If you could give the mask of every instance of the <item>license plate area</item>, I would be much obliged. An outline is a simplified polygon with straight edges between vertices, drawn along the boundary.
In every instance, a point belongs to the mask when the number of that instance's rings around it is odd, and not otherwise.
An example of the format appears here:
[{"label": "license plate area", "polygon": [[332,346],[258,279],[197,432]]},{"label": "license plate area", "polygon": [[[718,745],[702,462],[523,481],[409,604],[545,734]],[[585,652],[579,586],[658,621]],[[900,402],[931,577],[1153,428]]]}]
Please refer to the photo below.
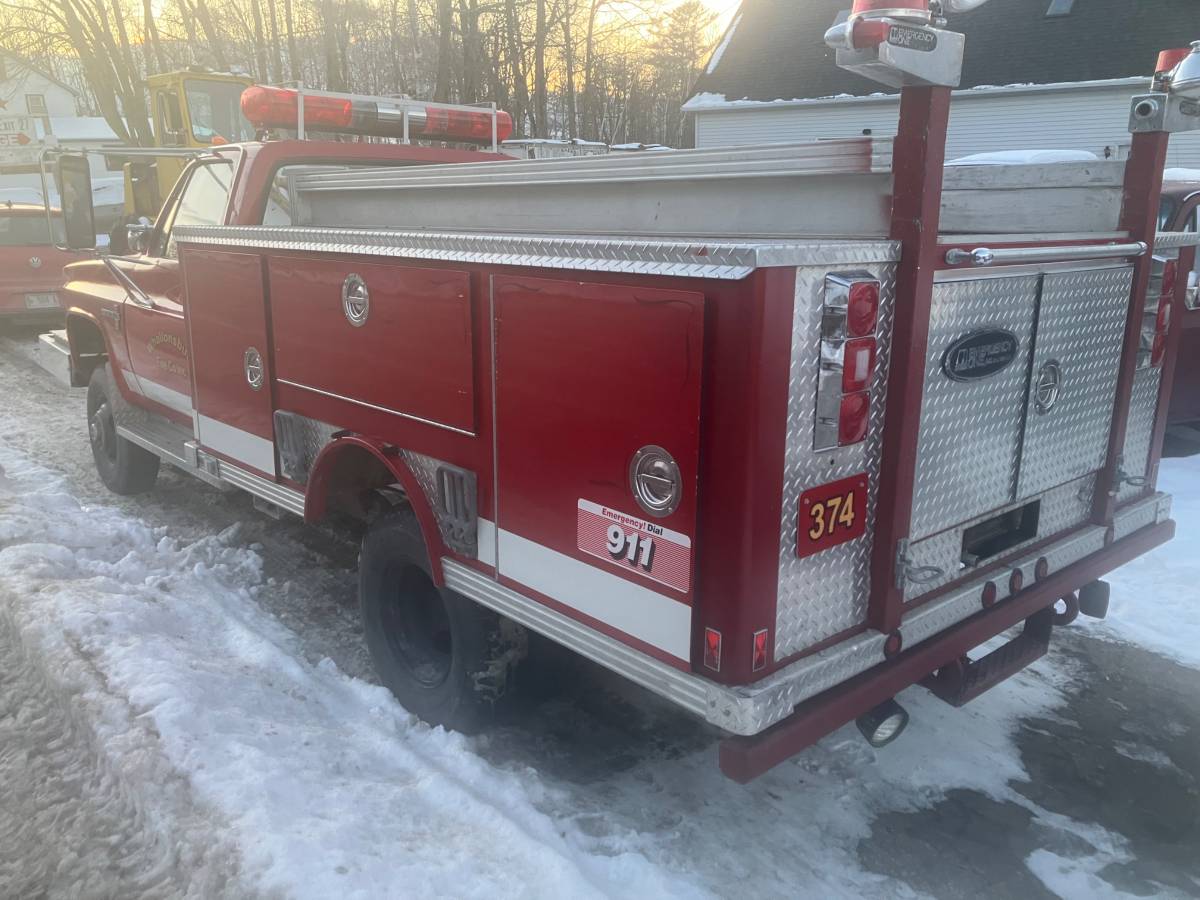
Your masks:
[{"label": "license plate area", "polygon": [[32,310],[51,309],[57,308],[61,305],[57,294],[53,292],[47,292],[45,293],[30,293],[25,295],[25,303],[26,309]]},{"label": "license plate area", "polygon": [[962,534],[961,564],[966,567],[974,567],[1036,537],[1040,518],[1041,500],[1036,500],[1023,506],[1005,512],[965,529]]}]

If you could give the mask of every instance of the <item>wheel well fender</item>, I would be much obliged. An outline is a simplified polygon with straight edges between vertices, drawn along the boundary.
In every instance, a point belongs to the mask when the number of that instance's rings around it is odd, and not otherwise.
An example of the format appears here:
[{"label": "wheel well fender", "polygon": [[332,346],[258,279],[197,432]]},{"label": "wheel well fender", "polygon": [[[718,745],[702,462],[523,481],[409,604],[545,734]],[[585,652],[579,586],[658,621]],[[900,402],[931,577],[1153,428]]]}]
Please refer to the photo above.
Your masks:
[{"label": "wheel well fender", "polygon": [[319,522],[331,511],[337,509],[365,518],[368,512],[364,499],[378,489],[398,484],[416,516],[429,557],[431,573],[436,584],[441,587],[445,581],[438,561],[444,554],[444,545],[430,502],[411,470],[394,447],[355,434],[336,438],[324,446],[317,456],[309,476],[305,500],[305,521],[311,524]]},{"label": "wheel well fender", "polygon": [[112,358],[107,339],[99,325],[91,316],[73,312],[67,316],[66,325],[70,351],[72,386],[78,387],[86,386],[93,370],[96,366],[102,364],[105,357]]}]

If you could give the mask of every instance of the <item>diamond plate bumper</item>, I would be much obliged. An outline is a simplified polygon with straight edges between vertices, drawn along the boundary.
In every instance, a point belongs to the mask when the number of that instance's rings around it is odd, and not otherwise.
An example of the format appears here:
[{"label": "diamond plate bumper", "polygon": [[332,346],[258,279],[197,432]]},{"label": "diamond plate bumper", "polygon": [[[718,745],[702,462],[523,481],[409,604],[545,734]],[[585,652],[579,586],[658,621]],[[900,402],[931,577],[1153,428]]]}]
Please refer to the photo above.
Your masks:
[{"label": "diamond plate bumper", "polygon": [[[906,652],[889,661],[884,654],[885,635],[871,630],[791,664],[756,683],[730,688],[673,667],[500,584],[486,574],[449,559],[442,560],[446,586],[624,676],[737,736],[759,735],[791,716],[800,704],[824,704],[838,686],[864,678],[889,690],[883,700],[969,649],[1171,537],[1175,525],[1169,521],[1170,496],[1159,493],[1124,507],[1116,515],[1117,542],[1105,548],[1105,529],[1090,525],[1010,561],[1001,574],[1020,569],[1029,588],[1011,597],[1007,579],[993,572],[976,577],[908,614],[901,625]],[[935,661],[906,680],[894,674],[897,661],[914,659]],[[983,612],[980,600],[983,585],[993,579],[997,584],[997,603]],[[1049,560],[1049,576],[1036,583],[1034,567],[1041,556]],[[853,713],[815,736],[813,740],[860,714]],[[822,722],[843,712],[840,706],[812,721]],[[967,634],[973,642],[963,645]]]}]

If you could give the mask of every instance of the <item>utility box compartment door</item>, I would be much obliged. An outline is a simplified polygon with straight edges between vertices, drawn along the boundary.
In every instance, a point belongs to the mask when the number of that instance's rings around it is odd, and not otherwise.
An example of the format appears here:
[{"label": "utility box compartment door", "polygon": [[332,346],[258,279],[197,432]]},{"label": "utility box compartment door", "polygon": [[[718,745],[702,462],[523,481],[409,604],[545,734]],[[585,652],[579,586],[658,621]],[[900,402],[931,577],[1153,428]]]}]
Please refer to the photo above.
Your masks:
[{"label": "utility box compartment door", "polygon": [[186,293],[186,312],[192,352],[195,389],[196,426],[201,445],[273,479],[276,473],[270,363],[261,258],[256,254],[184,247],[181,251]]},{"label": "utility box compartment door", "polygon": [[[498,570],[501,576],[531,589],[576,617],[678,665],[689,660],[693,587],[704,302],[700,293],[496,275],[492,282],[496,426]],[[665,448],[679,465],[681,496],[675,511],[658,519],[640,508],[630,488],[630,466],[636,452],[647,445]]]},{"label": "utility box compartment door", "polygon": [[1124,336],[1124,328],[1132,290],[1132,266],[1124,266],[1048,273],[1043,277],[1017,495],[1020,500],[1100,469],[1105,463]]}]

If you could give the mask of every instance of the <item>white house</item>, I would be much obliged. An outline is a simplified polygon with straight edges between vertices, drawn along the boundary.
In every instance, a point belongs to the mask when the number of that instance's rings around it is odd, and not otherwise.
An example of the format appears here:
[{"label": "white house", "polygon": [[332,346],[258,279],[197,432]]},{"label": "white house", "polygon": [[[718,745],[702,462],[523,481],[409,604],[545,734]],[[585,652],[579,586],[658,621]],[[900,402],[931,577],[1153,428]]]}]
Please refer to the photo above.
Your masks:
[{"label": "white house", "polygon": [[[1119,157],[1128,152],[1130,97],[1148,90],[1158,51],[1200,40],[1200,0],[994,0],[980,8],[954,17],[949,26],[967,35],[967,46],[962,87],[953,96],[947,151],[949,158],[982,152],[1022,149],[1072,149]],[[745,0],[683,109],[694,114],[697,147],[811,140],[872,134],[895,135],[899,100],[889,89],[837,68],[822,36],[850,0]],[[1200,132],[1173,136],[1169,166],[1200,168]]]},{"label": "white house", "polygon": [[13,53],[0,48],[0,115],[25,115],[39,118],[56,117],[73,117],[77,115],[78,97],[76,91]]}]

